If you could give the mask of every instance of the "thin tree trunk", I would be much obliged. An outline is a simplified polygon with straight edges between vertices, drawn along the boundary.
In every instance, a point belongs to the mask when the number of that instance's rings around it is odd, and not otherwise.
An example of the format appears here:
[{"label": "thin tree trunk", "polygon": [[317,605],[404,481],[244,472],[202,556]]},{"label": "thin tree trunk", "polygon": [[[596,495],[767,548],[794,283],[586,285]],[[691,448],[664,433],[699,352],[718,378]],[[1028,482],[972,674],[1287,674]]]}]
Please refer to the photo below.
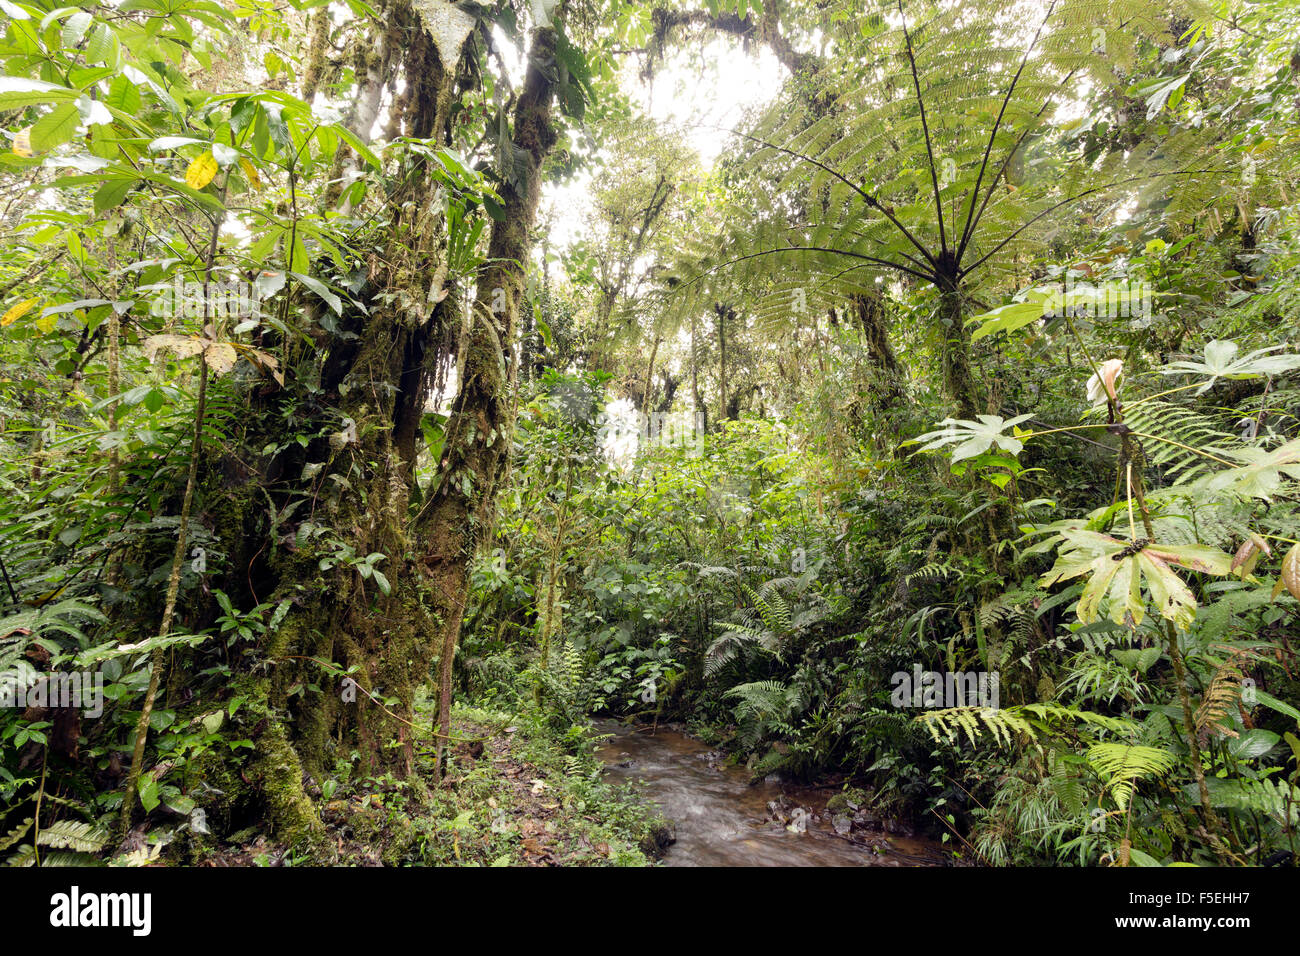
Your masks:
[{"label": "thin tree trunk", "polygon": [[[175,545],[158,637],[166,637],[171,631],[178,599],[182,567],[186,553],[188,524],[193,502],[202,447],[204,420],[206,408],[207,368],[205,357],[199,353],[199,388],[193,428],[190,458],[180,514],[177,538]],[[124,839],[129,829],[137,794],[150,718],[157,695],[164,663],[163,648],[157,648],[152,652],[150,678],[141,713],[137,723],[132,757],[119,818],[119,836]]]},{"label": "thin tree trunk", "polygon": [[727,393],[728,389],[727,372],[726,337],[726,321],[729,310],[720,304],[714,307],[718,325],[718,333],[720,356],[720,374],[719,421],[722,422],[728,419]]},{"label": "thin tree trunk", "polygon": [[642,405],[642,414],[648,419],[650,408],[652,403],[651,398],[653,382],[653,377],[654,365],[661,340],[657,335],[654,340],[647,370],[645,386]]},{"label": "thin tree trunk", "polygon": [[691,353],[690,357],[693,413],[702,418],[700,425],[702,431],[707,433],[707,409],[701,399],[698,373],[699,369],[697,339],[697,316],[692,312],[691,321]]}]

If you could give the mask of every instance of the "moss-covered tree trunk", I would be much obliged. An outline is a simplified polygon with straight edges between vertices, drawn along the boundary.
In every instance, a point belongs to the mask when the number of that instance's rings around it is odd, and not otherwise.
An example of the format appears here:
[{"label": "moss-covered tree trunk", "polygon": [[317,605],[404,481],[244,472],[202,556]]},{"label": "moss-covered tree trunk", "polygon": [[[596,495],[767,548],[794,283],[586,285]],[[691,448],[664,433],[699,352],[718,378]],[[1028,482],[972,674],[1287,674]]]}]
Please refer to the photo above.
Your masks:
[{"label": "moss-covered tree trunk", "polygon": [[882,408],[888,408],[902,399],[903,368],[892,346],[889,335],[885,296],[879,293],[862,293],[851,296],[851,304],[861,332],[868,360],[877,371],[880,379],[880,403]]},{"label": "moss-covered tree trunk", "polygon": [[[245,781],[261,793],[271,825],[288,838],[315,829],[318,823],[302,784],[328,776],[336,759],[356,749],[370,769],[386,766],[408,774],[413,767],[416,739],[413,706],[417,688],[426,682],[438,644],[441,604],[430,596],[422,551],[410,537],[421,415],[453,353],[462,307],[448,279],[445,221],[437,190],[426,169],[413,160],[380,211],[386,218],[360,288],[352,294],[365,308],[347,306],[331,327],[315,331],[317,350],[285,361],[288,386],[282,393],[250,395],[249,448],[275,448],[263,460],[235,455],[210,463],[210,483],[233,508],[213,520],[230,556],[221,588],[247,606],[263,601],[279,608],[250,665],[238,671],[236,693],[249,704],[241,714],[256,748]],[[373,49],[384,51],[357,91],[362,116],[385,86],[404,76],[402,93],[391,106],[393,132],[447,145],[459,63],[444,61],[440,47],[407,0],[393,0],[384,7]]]},{"label": "moss-covered tree trunk", "polygon": [[972,368],[971,339],[965,324],[966,312],[963,291],[955,288],[941,289],[938,316],[939,332],[943,339],[942,360],[943,381],[947,397],[955,404],[959,417],[971,420],[980,410],[980,390]]},{"label": "moss-covered tree trunk", "polygon": [[[412,771],[417,740],[430,736],[416,726],[413,701],[441,652],[441,726],[447,729],[451,671],[472,557],[491,524],[496,493],[506,471],[513,427],[517,321],[545,160],[556,141],[550,113],[557,67],[555,30],[534,31],[527,75],[514,112],[515,167],[499,188],[505,215],[493,225],[486,260],[468,307],[449,278],[445,213],[423,159],[413,158],[390,181],[397,184],[380,209],[363,274],[350,291],[363,308],[347,305],[333,322],[310,322],[317,348],[284,345],[285,389],[250,391],[243,450],[213,451],[203,463],[204,493],[215,506],[203,518],[227,549],[216,584],[242,609],[263,603],[276,608],[271,626],[232,672],[233,694],[244,701],[235,722],[256,750],[238,777],[262,803],[273,830],[289,841],[319,829],[307,784],[329,777],[335,761],[357,751],[368,768]],[[445,17],[436,38],[408,0],[387,0],[376,23],[378,31],[359,91],[357,115],[366,118],[383,87],[399,89],[390,109],[389,134],[447,146],[458,83],[474,83],[461,69],[465,34],[448,44]],[[422,502],[414,471],[424,411],[459,348],[460,376],[438,473]],[[320,303],[309,296],[302,307],[327,318]]]},{"label": "moss-covered tree trunk", "polygon": [[443,467],[417,521],[415,532],[430,593],[442,625],[438,715],[440,768],[449,736],[453,665],[467,593],[469,566],[478,547],[491,531],[497,491],[506,469],[514,424],[513,388],[517,377],[517,357],[512,353],[541,185],[541,169],[556,140],[552,111],[556,32],[547,26],[533,32],[526,80],[515,109],[512,141],[516,153],[517,175],[501,186],[505,216],[493,223],[487,265],[479,276],[459,386],[445,440]]}]

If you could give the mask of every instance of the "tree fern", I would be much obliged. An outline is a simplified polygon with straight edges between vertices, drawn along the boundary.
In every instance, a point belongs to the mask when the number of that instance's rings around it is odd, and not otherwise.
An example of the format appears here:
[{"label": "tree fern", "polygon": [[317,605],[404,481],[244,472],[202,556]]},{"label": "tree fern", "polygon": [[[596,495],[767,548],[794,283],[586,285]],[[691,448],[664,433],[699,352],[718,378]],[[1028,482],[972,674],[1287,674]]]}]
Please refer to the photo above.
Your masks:
[{"label": "tree fern", "polygon": [[[963,412],[973,412],[964,325],[969,301],[1004,292],[1021,256],[1039,248],[1044,230],[1057,228],[1058,212],[1080,204],[1124,197],[1147,205],[1179,188],[1181,201],[1214,194],[1217,157],[1188,130],[1173,132],[1158,144],[1051,163],[1036,152],[1041,142],[1066,143],[1069,137],[1051,125],[1057,108],[1081,84],[1118,89],[1141,41],[1149,36],[1169,44],[1166,15],[1137,0],[1051,0],[1046,4],[990,2],[944,3],[934,0],[896,0],[843,8],[856,29],[835,34],[837,57],[813,76],[814,96],[787,97],[742,136],[749,153],[746,169],[758,187],[734,212],[721,251],[712,230],[701,230],[687,269],[694,276],[679,287],[688,309],[742,285],[753,300],[760,330],[769,322],[784,328],[803,308],[820,311],[872,290],[877,277],[893,276],[935,292],[934,326],[944,342],[944,384]],[[1105,43],[1105,57],[1095,53],[1099,33]]]}]

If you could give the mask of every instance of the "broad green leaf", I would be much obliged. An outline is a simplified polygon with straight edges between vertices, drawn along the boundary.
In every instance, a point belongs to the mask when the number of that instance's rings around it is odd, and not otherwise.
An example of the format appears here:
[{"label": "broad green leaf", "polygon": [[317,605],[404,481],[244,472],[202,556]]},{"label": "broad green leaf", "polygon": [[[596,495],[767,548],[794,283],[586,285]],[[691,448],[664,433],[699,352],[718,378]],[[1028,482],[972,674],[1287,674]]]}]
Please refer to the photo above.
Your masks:
[{"label": "broad green leaf", "polygon": [[1248,760],[1262,756],[1274,748],[1281,739],[1277,733],[1260,728],[1253,728],[1242,733],[1237,737],[1228,739],[1227,746],[1230,753],[1238,760]]},{"label": "broad green leaf", "polygon": [[292,276],[313,292],[326,301],[335,313],[341,315],[342,311],[342,304],[340,298],[331,292],[325,284],[309,276],[295,272],[290,272]]},{"label": "broad green leaf", "polygon": [[1045,304],[1041,301],[1028,301],[1020,303],[1014,303],[993,309],[969,321],[982,323],[971,336],[971,341],[977,341],[989,335],[1004,331],[1009,332],[1019,329],[1042,317]]},{"label": "broad green leaf", "polygon": [[43,153],[70,140],[74,134],[80,121],[80,111],[75,103],[67,103],[55,107],[52,111],[44,115],[33,124],[30,135],[33,152]]},{"label": "broad green leaf", "polygon": [[310,267],[310,260],[301,236],[297,230],[287,230],[284,235],[284,258],[289,271],[295,273],[305,273]]},{"label": "broad green leaf", "polygon": [[377,170],[382,167],[382,163],[378,156],[354,133],[341,124],[334,124],[328,128],[341,138],[368,164]]},{"label": "broad green leaf", "polygon": [[86,45],[85,58],[88,63],[106,62],[115,59],[115,52],[117,48],[116,38],[105,24],[97,24],[90,33],[90,38]]},{"label": "broad green leaf", "polygon": [[85,35],[92,21],[93,17],[90,12],[81,10],[68,18],[63,27],[61,34],[62,44],[66,51],[71,51],[76,49]]},{"label": "broad green leaf", "polygon": [[138,87],[124,76],[118,76],[113,82],[105,101],[110,108],[129,115],[139,112],[142,102]]},{"label": "broad green leaf", "polygon": [[151,812],[160,804],[159,789],[159,783],[151,777],[146,780],[142,781],[139,787],[139,799],[146,812]]},{"label": "broad green leaf", "polygon": [[75,91],[59,85],[38,80],[9,76],[0,76],[0,109],[13,109],[40,104],[64,102],[74,100],[79,94]]},{"label": "broad green leaf", "polygon": [[94,210],[98,214],[118,206],[123,202],[136,181],[128,179],[113,179],[105,182],[94,194],[93,198]]}]

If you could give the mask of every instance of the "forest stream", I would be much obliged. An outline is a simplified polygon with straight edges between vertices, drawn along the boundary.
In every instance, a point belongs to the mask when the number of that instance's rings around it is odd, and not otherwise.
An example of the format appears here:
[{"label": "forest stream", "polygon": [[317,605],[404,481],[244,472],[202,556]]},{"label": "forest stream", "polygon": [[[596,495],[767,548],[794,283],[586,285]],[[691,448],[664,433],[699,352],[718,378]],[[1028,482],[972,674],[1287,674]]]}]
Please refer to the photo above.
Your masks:
[{"label": "forest stream", "polygon": [[601,743],[598,753],[612,782],[639,784],[640,792],[673,824],[676,840],[665,849],[663,861],[666,866],[939,866],[945,864],[945,852],[933,841],[882,831],[877,825],[865,829],[853,823],[853,813],[830,814],[825,806],[835,791],[768,779],[750,786],[750,774],[742,767],[726,764],[720,754],[700,741],[667,727],[633,727],[608,718],[594,721],[599,733],[613,735]]}]

